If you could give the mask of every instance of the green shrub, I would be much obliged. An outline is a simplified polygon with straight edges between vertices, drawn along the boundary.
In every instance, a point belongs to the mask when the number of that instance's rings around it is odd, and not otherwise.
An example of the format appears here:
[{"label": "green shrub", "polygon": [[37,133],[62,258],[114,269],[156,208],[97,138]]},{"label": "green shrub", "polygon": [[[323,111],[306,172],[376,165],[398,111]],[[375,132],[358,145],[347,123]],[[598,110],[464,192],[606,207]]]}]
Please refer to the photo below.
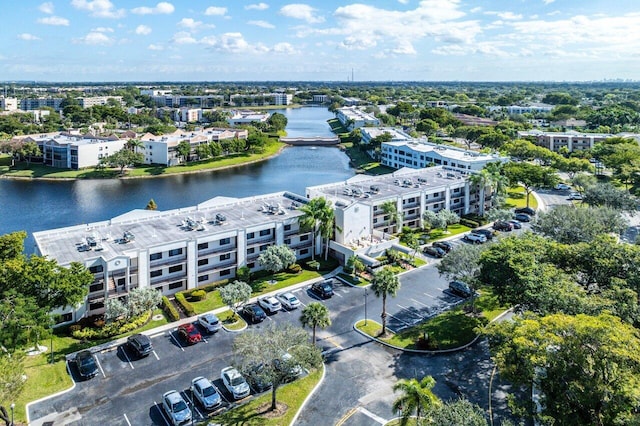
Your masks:
[{"label": "green shrub", "polygon": [[191,298],[197,301],[200,301],[205,299],[207,294],[205,290],[201,289],[197,290],[195,290],[191,292]]},{"label": "green shrub", "polygon": [[162,296],[162,302],[161,306],[165,314],[166,314],[170,321],[175,322],[173,321],[177,321],[181,318],[180,317],[179,313],[174,306],[166,296]]},{"label": "green shrub", "polygon": [[184,293],[183,292],[179,292],[175,294],[175,299],[177,303],[181,306],[185,314],[190,317],[196,315],[195,310],[193,306],[190,302],[187,301]]}]

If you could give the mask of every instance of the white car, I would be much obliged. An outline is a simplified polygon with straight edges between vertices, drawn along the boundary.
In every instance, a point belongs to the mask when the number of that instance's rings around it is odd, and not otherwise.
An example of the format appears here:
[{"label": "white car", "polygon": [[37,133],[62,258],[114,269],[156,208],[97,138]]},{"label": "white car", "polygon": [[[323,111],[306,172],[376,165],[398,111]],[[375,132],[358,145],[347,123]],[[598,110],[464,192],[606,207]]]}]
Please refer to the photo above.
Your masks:
[{"label": "white car", "polygon": [[555,186],[556,191],[557,190],[569,190],[571,189],[570,185],[564,183],[560,183]]},{"label": "white car", "polygon": [[179,392],[175,390],[172,390],[163,394],[162,401],[163,408],[170,419],[172,425],[177,426],[190,422],[192,415],[191,411],[186,402]]},{"label": "white car", "polygon": [[232,395],[234,399],[241,399],[248,396],[250,393],[250,389],[248,384],[244,377],[238,372],[238,370],[232,367],[226,367],[221,370],[221,378],[224,384],[227,389]]},{"label": "white car", "polygon": [[276,297],[272,296],[268,296],[270,297],[266,297],[258,299],[258,304],[266,311],[270,314],[272,314],[280,310],[282,310],[282,306]]},{"label": "white car", "polygon": [[197,377],[192,380],[190,389],[195,399],[197,399],[204,408],[210,410],[221,405],[222,399],[220,395],[212,384],[211,381],[204,377]]},{"label": "white car", "polygon": [[223,327],[217,316],[211,313],[208,314],[205,314],[198,317],[198,323],[209,333],[214,333],[218,331]]},{"label": "white car", "polygon": [[463,239],[471,243],[477,244],[481,244],[487,242],[487,238],[483,235],[479,234],[469,233],[464,236]]},{"label": "white car", "polygon": [[283,307],[289,310],[297,309],[301,303],[297,297],[290,292],[286,292],[284,293],[279,293],[276,297]]}]

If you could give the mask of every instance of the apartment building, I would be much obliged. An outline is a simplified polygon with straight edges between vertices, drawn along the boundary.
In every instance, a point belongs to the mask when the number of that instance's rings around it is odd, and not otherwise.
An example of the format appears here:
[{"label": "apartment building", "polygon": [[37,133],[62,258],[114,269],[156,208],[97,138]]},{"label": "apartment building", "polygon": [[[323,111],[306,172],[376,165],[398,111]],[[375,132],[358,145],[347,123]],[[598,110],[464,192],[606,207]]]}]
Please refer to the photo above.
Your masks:
[{"label": "apartment building", "polygon": [[[467,175],[455,170],[441,166],[418,170],[405,168],[388,175],[375,176],[357,175],[345,181],[306,188],[306,194],[308,198],[322,197],[330,201],[335,209],[336,226],[334,239],[330,243],[330,248],[335,256],[343,262],[353,255],[359,256],[368,264],[373,264],[375,258],[381,255],[387,248],[395,248],[406,252],[406,247],[400,246],[398,240],[392,236],[405,226],[414,229],[423,227],[423,213],[428,210],[437,212],[443,209],[448,209],[460,215],[480,211],[480,195],[485,198],[484,203],[490,202],[491,194],[482,192],[469,183]],[[402,223],[397,223],[385,206],[389,202],[394,204]]]},{"label": "apartment building", "polygon": [[347,130],[349,131],[366,126],[380,126],[380,121],[373,115],[365,112],[355,107],[347,107],[339,108],[336,113],[336,116]]},{"label": "apartment building", "polygon": [[400,128],[390,127],[361,127],[361,143],[365,144],[369,144],[371,140],[386,133],[390,135],[391,139],[389,140],[394,142],[409,141],[414,138]]},{"label": "apartment building", "polygon": [[425,140],[413,139],[409,141],[389,142],[383,142],[381,146],[381,164],[397,169],[405,167],[417,169],[440,165],[463,172],[476,171],[480,170],[487,164],[491,162],[506,162],[509,158],[500,156],[496,154],[482,154],[476,151],[465,150],[461,148],[430,143]]},{"label": "apartment building", "polygon": [[596,144],[616,135],[611,134],[589,133],[582,133],[574,131],[560,132],[544,132],[538,130],[518,131],[518,138],[533,138],[536,144],[544,147],[552,151],[557,152],[564,146],[571,152],[592,149]]},{"label": "apartment building", "polygon": [[298,259],[309,257],[313,246],[311,233],[300,230],[298,221],[302,213],[297,208],[309,200],[286,191],[246,198],[216,197],[195,206],[162,212],[145,210],[135,210],[106,221],[33,233],[37,254],[56,260],[62,267],[79,261],[93,273],[94,279],[85,302],[76,308],[67,307],[59,311],[65,323],[76,321],[82,317],[103,313],[106,299],[125,296],[134,288],[151,287],[169,296],[181,290],[192,289],[227,278],[234,278],[239,267],[246,266],[253,271],[263,269],[258,261],[259,255],[271,245],[287,245],[295,252]]}]

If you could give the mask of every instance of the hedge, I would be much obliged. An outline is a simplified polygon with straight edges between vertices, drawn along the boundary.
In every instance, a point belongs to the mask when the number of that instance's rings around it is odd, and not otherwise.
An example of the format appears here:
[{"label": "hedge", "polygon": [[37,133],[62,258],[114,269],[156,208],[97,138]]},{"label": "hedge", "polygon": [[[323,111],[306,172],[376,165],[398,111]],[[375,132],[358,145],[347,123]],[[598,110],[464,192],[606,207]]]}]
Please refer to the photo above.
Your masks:
[{"label": "hedge", "polygon": [[180,317],[179,313],[174,306],[166,296],[162,296],[162,302],[161,306],[163,310],[171,322],[177,321],[181,318]]},{"label": "hedge", "polygon": [[175,294],[175,298],[176,302],[180,305],[187,316],[192,317],[190,316],[195,316],[196,314],[195,310],[192,304],[186,300],[185,294],[182,292],[180,292]]}]

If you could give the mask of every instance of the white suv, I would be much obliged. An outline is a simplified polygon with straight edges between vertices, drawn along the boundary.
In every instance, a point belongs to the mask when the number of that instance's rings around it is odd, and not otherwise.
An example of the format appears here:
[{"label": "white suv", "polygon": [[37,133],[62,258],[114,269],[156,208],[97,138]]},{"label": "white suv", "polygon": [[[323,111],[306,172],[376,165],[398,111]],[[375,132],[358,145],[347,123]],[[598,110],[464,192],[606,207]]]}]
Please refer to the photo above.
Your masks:
[{"label": "white suv", "polygon": [[226,367],[221,370],[221,378],[224,384],[227,389],[232,395],[235,400],[240,399],[245,397],[249,395],[250,389],[248,384],[245,379],[235,368],[231,367]]}]

